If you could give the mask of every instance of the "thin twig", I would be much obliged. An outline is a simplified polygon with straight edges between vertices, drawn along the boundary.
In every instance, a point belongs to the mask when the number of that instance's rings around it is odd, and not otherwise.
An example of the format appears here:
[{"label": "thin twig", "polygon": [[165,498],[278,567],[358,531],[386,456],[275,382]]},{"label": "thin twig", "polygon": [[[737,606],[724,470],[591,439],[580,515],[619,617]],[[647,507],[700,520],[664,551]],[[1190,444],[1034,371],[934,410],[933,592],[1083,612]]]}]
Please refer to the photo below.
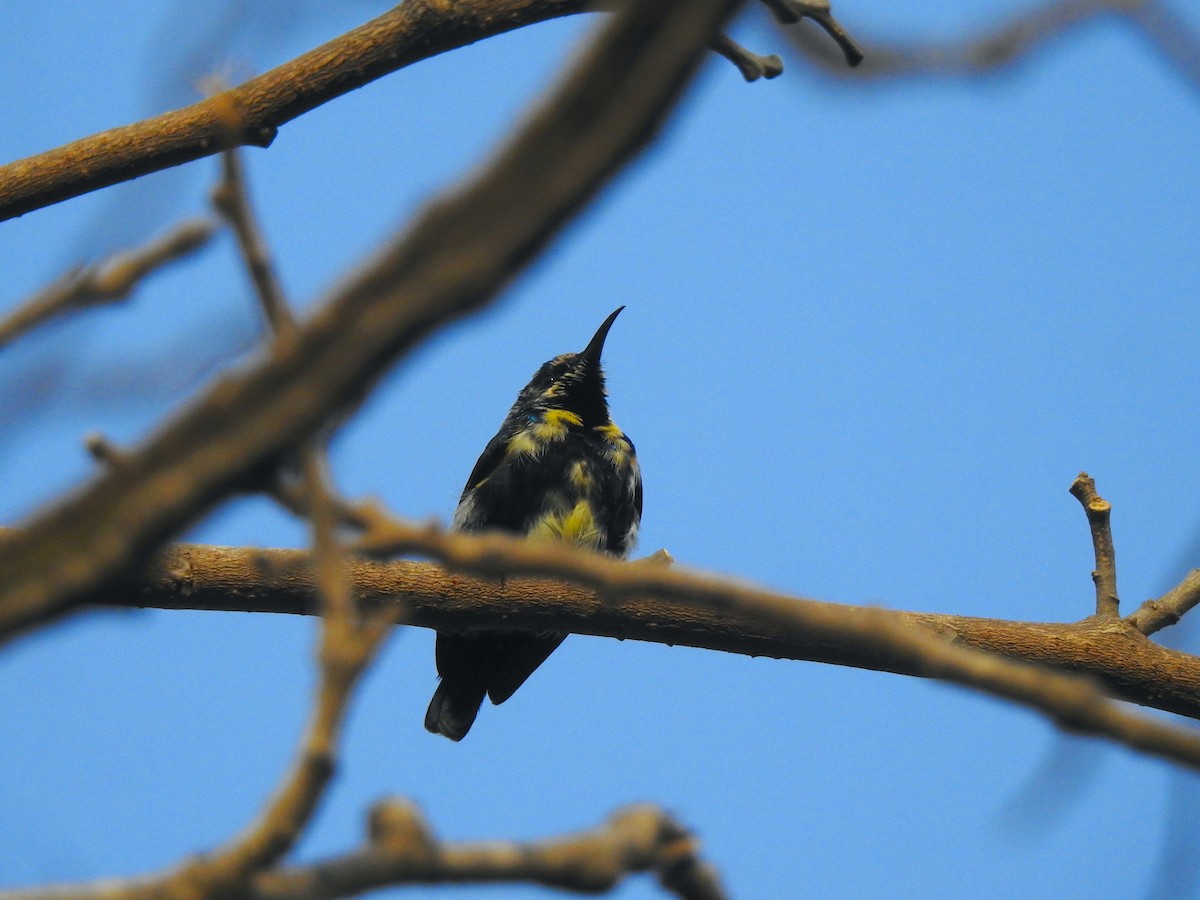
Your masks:
[{"label": "thin twig", "polygon": [[295,330],[295,322],[285,299],[260,227],[252,211],[239,152],[235,147],[222,153],[222,178],[211,194],[213,203],[233,229],[266,320],[277,341],[290,339]]},{"label": "thin twig", "polygon": [[[335,770],[337,742],[349,699],[357,682],[388,634],[387,617],[376,614],[366,625],[358,625],[341,565],[343,556],[333,535],[333,520],[327,513],[329,505],[321,500],[321,475],[315,468],[305,474],[314,493],[313,539],[316,576],[324,606],[319,655],[319,680],[313,710],[295,762],[259,816],[244,831],[213,852],[191,857],[172,871],[122,884],[121,900],[198,900],[243,895],[252,876],[274,865],[293,846],[311,818]],[[106,884],[26,892],[30,896],[115,896],[111,882]]]},{"label": "thin twig", "polygon": [[844,81],[893,81],[908,78],[982,78],[1030,59],[1049,43],[1069,33],[1110,17],[1140,32],[1194,89],[1200,90],[1200,36],[1165,0],[1048,0],[1035,8],[1022,10],[978,34],[959,40],[937,43],[909,43],[861,34],[861,29],[855,28],[867,49],[864,64],[850,71],[824,38],[810,29],[792,28],[783,29],[792,46],[821,73]]},{"label": "thin twig", "polygon": [[772,79],[783,73],[783,63],[779,56],[774,54],[765,56],[753,52],[734,41],[725,34],[721,34],[712,42],[712,49],[733,63],[739,70],[746,82],[753,82],[761,78]]},{"label": "thin twig", "polygon": [[864,60],[864,51],[832,14],[830,0],[762,0],[775,15],[778,22],[784,25],[797,23],[804,18],[810,18],[835,41],[842,53],[846,64],[851,68],[857,67]]},{"label": "thin twig", "polygon": [[24,301],[0,323],[0,348],[7,346],[26,333],[52,319],[67,313],[98,305],[115,303],[126,298],[145,277],[171,262],[196,251],[207,243],[215,231],[215,224],[209,219],[195,218],[180,222],[169,231],[138,248],[119,252],[102,261],[72,271]]},{"label": "thin twig", "polygon": [[[379,611],[360,624],[347,576],[345,553],[336,535],[337,522],[326,475],[324,448],[307,444],[298,454],[311,525],[313,574],[323,616],[319,654],[320,681],[312,719],[298,758],[279,790],[255,823],[216,852],[188,860],[160,886],[163,893],[184,900],[242,894],[252,876],[275,864],[294,844],[307,825],[334,772],[337,737],[350,694],[389,630],[390,616]],[[214,192],[214,202],[232,226],[274,342],[290,340],[296,326],[272,265],[267,245],[254,216],[235,148],[225,151],[222,181]]]},{"label": "thin twig", "polygon": [[1096,566],[1092,573],[1096,591],[1096,615],[1107,618],[1119,618],[1119,609],[1114,548],[1110,523],[1111,505],[1097,494],[1094,480],[1085,472],[1080,472],[1069,491],[1081,504],[1086,512],[1093,544]]},{"label": "thin twig", "polygon": [[1147,600],[1133,613],[1125,621],[1144,635],[1150,635],[1164,628],[1175,624],[1189,611],[1200,603],[1200,569],[1192,569],[1179,584],[1159,598]]}]

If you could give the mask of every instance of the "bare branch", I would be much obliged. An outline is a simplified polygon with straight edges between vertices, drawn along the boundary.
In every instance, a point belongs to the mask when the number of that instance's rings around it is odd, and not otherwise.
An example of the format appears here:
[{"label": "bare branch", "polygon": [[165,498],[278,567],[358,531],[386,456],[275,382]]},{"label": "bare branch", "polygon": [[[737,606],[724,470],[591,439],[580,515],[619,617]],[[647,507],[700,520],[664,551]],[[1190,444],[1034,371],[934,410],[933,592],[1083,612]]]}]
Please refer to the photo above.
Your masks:
[{"label": "bare branch", "polygon": [[117,253],[105,260],[72,271],[26,300],[0,323],[0,348],[7,346],[29,331],[58,316],[92,306],[117,302],[126,298],[145,277],[169,263],[196,251],[207,243],[215,231],[214,223],[207,219],[195,218],[179,223],[168,232],[138,248]]},{"label": "bare branch", "polygon": [[617,811],[602,825],[587,832],[525,844],[508,842],[464,843],[439,842],[415,807],[405,800],[393,799],[378,803],[371,811],[369,844],[357,852],[312,864],[265,873],[255,880],[247,897],[253,900],[330,900],[390,886],[410,884],[469,884],[526,883],[572,892],[599,893],[613,889],[629,874],[652,872],[669,892],[685,900],[719,900],[726,895],[714,870],[699,857],[697,839],[667,814],[653,806],[634,806]]},{"label": "bare branch", "polygon": [[[387,887],[417,884],[533,884],[552,889],[593,894],[613,890],[630,874],[653,873],[664,888],[682,900],[722,900],[727,896],[714,869],[699,856],[699,843],[689,831],[656,806],[640,805],[617,810],[604,824],[588,831],[535,842],[439,842],[417,809],[407,800],[393,798],[376,803],[370,813],[368,842],[358,851],[306,865],[262,871],[238,894],[250,900],[333,900]],[[111,900],[145,896],[146,881],[116,881],[0,893],[2,900]]]},{"label": "bare branch", "polygon": [[79,603],[137,563],[189,521],[244,485],[253,485],[285,455],[335,416],[349,412],[394,362],[442,325],[486,305],[620,167],[651,139],[739,0],[643,0],[623,6],[567,81],[520,130],[512,144],[466,184],[430,205],[410,232],[396,238],[298,330],[296,338],[244,373],[218,383],[195,405],[127,455],[126,465],[106,472],[0,544],[0,638],[30,627]]},{"label": "bare branch", "polygon": [[713,41],[712,49],[732,62],[739,70],[746,82],[753,82],[761,78],[772,79],[783,73],[783,63],[778,55],[763,56],[752,52],[722,33]]},{"label": "bare branch", "polygon": [[[690,608],[649,589],[616,605],[603,602],[593,591],[563,582],[507,577],[501,582],[449,574],[436,565],[406,561],[376,562],[350,557],[349,575],[360,603],[368,608],[402,606],[397,614],[405,623],[450,632],[501,624],[532,630],[553,630],[701,648],[754,656],[811,661],[915,675],[922,673],[879,645],[781,629],[732,610]],[[956,615],[877,610],[893,627],[920,626],[960,644],[1017,660],[1086,674],[1123,699],[1200,720],[1200,659],[1144,640],[1134,629],[1091,618],[1075,623],[1029,623]],[[304,551],[183,545],[169,547],[145,574],[104,594],[103,603],[115,606],[313,615],[318,611],[310,558]],[[789,597],[787,602],[817,609],[829,616],[862,611],[860,607]],[[639,561],[633,567],[659,568]]]},{"label": "bare branch", "polygon": [[[290,339],[296,327],[274,269],[264,237],[252,210],[239,153],[235,147],[222,153],[222,178],[212,193],[213,204],[230,225],[233,230],[265,318],[277,341]],[[231,123],[230,132],[236,132],[237,126]]]},{"label": "bare branch", "polygon": [[56,149],[0,167],[0,221],[110,185],[219,152],[229,145],[225,110],[232,106],[240,111],[243,124],[237,143],[268,147],[280,126],[323,104],[398,69],[439,54],[532,23],[580,12],[584,7],[582,0],[459,0],[452,4],[418,1],[404,3],[353,30],[231,90],[178,110],[79,140]]},{"label": "bare branch", "polygon": [[864,54],[860,47],[838,21],[833,17],[829,0],[762,0],[775,14],[778,22],[785,25],[799,22],[805,18],[810,18],[834,40],[842,52],[846,64],[853,69],[863,61]]},{"label": "bare branch", "polygon": [[1166,627],[1176,624],[1183,616],[1200,602],[1200,569],[1193,569],[1185,577],[1181,583],[1159,598],[1147,600],[1132,614],[1124,620],[1142,634],[1150,635]]},{"label": "bare branch", "polygon": [[1094,479],[1082,471],[1071,485],[1070,492],[1081,504],[1085,510],[1090,528],[1096,563],[1092,576],[1096,589],[1096,615],[1107,618],[1117,618],[1119,614],[1119,602],[1117,589],[1114,548],[1110,524],[1111,505],[1097,494]]},{"label": "bare branch", "polygon": [[[1122,698],[1200,719],[1200,659],[1155,645],[1123,622],[1091,618],[1078,623],[1026,623],[961,616],[900,612],[804,600],[666,566],[617,563],[566,548],[520,541],[500,535],[450,535],[431,528],[396,525],[386,549],[381,535],[377,548],[430,555],[485,578],[469,578],[417,563],[350,560],[350,575],[361,605],[394,609],[399,621],[443,631],[460,631],[489,626],[562,631],[698,647],[750,655],[809,660],[949,680],[984,689],[1046,711],[1073,728],[1107,734],[1134,736],[1142,724],[1135,716],[1114,726],[1107,717],[1121,707],[1105,705],[1087,681],[1053,674],[1042,666],[1089,675]],[[301,613],[314,613],[312,580],[302,551],[233,549],[182,545],[169,551],[143,579],[120,587],[103,599],[111,605]],[[1065,679],[1045,706],[1026,692],[1042,677]],[[943,660],[942,647],[987,650],[986,663],[969,657]],[[543,578],[560,576],[591,587],[591,591]],[[1077,699],[1088,719],[1075,722]],[[1034,665],[1006,668],[1009,660]]]},{"label": "bare branch", "polygon": [[864,40],[866,57],[864,63],[852,71],[846,69],[840,55],[832,51],[827,42],[811,29],[784,29],[793,47],[824,74],[844,80],[892,80],[917,77],[982,77],[1030,58],[1039,48],[1071,32],[1106,17],[1114,17],[1140,31],[1193,87],[1200,90],[1200,40],[1184,19],[1175,13],[1164,0],[1049,0],[1038,7],[1014,14],[1010,19],[965,40],[940,43],[908,44],[867,36]]},{"label": "bare branch", "polygon": [[489,576],[517,574],[565,578],[598,589],[610,602],[649,591],[697,608],[739,612],[755,620],[818,640],[873,647],[904,661],[915,673],[975,688],[1041,711],[1067,729],[1108,737],[1166,759],[1200,769],[1200,732],[1164,724],[1154,719],[1132,715],[1102,695],[1090,680],[1012,661],[999,656],[954,645],[922,629],[898,624],[879,609],[826,609],[796,602],[791,598],[661,566],[629,566],[558,543],[526,541],[497,533],[480,536],[442,532],[434,527],[415,527],[393,520],[380,519],[365,538],[375,552],[428,555],[452,568]]},{"label": "bare branch", "polygon": [[[323,616],[319,656],[321,677],[313,718],[297,762],[268,807],[246,831],[213,854],[187,860],[161,887],[164,893],[189,900],[243,892],[250,877],[274,864],[292,847],[308,823],[333,773],[337,734],[350,693],[390,629],[391,614],[378,612],[360,623],[345,570],[346,554],[336,535],[337,517],[326,473],[324,447],[307,443],[298,454],[312,533],[312,569]],[[223,155],[223,179],[214,193],[214,202],[230,222],[275,342],[292,339],[296,325],[273,269],[265,240],[253,214],[236,149],[229,149]]]}]

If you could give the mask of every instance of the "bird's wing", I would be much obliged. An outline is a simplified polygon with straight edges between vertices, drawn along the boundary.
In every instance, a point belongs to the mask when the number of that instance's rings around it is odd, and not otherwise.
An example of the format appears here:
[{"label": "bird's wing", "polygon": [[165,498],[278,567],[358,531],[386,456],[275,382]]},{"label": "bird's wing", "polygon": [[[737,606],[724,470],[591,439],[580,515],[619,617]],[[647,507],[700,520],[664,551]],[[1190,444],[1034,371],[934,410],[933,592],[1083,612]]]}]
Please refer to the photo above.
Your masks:
[{"label": "bird's wing", "polygon": [[507,437],[503,430],[491,439],[480,456],[468,479],[464,489],[464,494],[475,488],[492,474],[503,462],[506,455]]}]

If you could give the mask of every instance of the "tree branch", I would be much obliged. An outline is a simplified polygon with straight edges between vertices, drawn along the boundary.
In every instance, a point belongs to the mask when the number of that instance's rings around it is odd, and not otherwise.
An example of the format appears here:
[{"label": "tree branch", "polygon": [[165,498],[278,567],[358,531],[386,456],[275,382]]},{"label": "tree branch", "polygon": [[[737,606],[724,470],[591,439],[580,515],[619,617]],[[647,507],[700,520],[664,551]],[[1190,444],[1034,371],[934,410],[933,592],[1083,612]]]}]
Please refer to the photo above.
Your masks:
[{"label": "tree branch", "polygon": [[187,523],[239,488],[258,488],[279,459],[334,417],[349,412],[391,365],[439,327],[487,304],[624,163],[652,138],[738,0],[640,0],[623,6],[569,78],[516,135],[516,139],[473,179],[430,205],[413,228],[385,247],[284,344],[250,370],[217,383],[202,399],[93,481],[0,543],[0,639],[19,632],[77,605],[146,556]]},{"label": "tree branch", "polygon": [[[408,0],[371,21],[237,87],[187,107],[94,135],[0,168],[0,221],[94,190],[219,152],[233,142],[265,147],[271,144],[279,127],[318,106],[415,62],[533,23],[580,12],[586,4],[581,0],[457,0],[453,3]],[[237,108],[242,125],[237,134],[229,135],[226,109]]]},{"label": "tree branch", "polygon": [[1071,485],[1070,492],[1084,508],[1088,521],[1092,539],[1096,566],[1092,573],[1096,591],[1096,616],[1116,619],[1119,615],[1119,601],[1116,576],[1115,553],[1110,524],[1111,504],[1098,495],[1094,479],[1082,471]]},{"label": "tree branch", "polygon": [[248,900],[330,900],[390,886],[409,884],[468,884],[529,883],[553,889],[585,893],[602,893],[613,889],[629,874],[648,872],[655,874],[664,888],[682,900],[719,900],[726,896],[715,871],[698,856],[698,841],[664,811],[652,806],[635,806],[616,811],[603,826],[574,835],[524,844],[508,842],[464,843],[438,842],[415,807],[403,800],[393,799],[377,803],[371,812],[369,843],[359,851],[308,865],[262,873],[252,884]]},{"label": "tree branch", "polygon": [[[961,645],[1019,661],[1091,676],[1122,699],[1200,719],[1200,659],[1156,645],[1123,623],[1091,618],[1075,623],[1028,623],[963,616],[891,611],[788,597],[658,566],[628,565],[605,569],[601,593],[570,584],[508,575],[501,581],[449,573],[434,565],[405,561],[380,563],[351,557],[348,570],[358,602],[368,608],[399,605],[399,621],[445,632],[500,625],[529,630],[553,630],[696,647],[748,655],[813,661],[920,676],[930,675],[926,662],[878,636],[917,629]],[[145,574],[105,596],[104,603],[117,606],[309,614],[315,613],[315,588],[305,551],[179,545],[169,549]],[[782,623],[737,603],[782,605],[792,618]],[[422,553],[453,538],[413,529]],[[580,571],[596,581],[598,563],[584,556]],[[678,593],[693,590],[708,602],[681,602]],[[519,560],[546,550],[522,546]],[[622,585],[620,603],[607,600],[617,583]],[[516,572],[517,565],[473,567]]]},{"label": "tree branch", "polygon": [[0,322],[0,348],[7,346],[31,330],[60,315],[92,306],[116,302],[125,299],[145,277],[169,263],[199,249],[207,243],[215,231],[214,223],[207,219],[196,218],[183,221],[167,232],[141,247],[117,253],[104,260],[72,271],[27,299]]},{"label": "tree branch", "polygon": [[863,64],[849,71],[840,57],[814,29],[796,28],[786,30],[787,38],[796,51],[825,75],[846,81],[880,81],[919,77],[951,77],[978,78],[1015,65],[1052,41],[1093,22],[1112,16],[1140,32],[1193,88],[1200,90],[1200,40],[1184,19],[1162,0],[1050,0],[1031,10],[1025,10],[975,36],[961,40],[935,43],[911,44],[859,35],[866,48]]},{"label": "tree branch", "polygon": [[1147,600],[1132,614],[1126,619],[1127,623],[1143,634],[1150,635],[1161,629],[1175,624],[1189,611],[1200,603],[1200,569],[1193,569],[1185,577],[1181,583],[1159,598]]},{"label": "tree branch", "polygon": [[[368,841],[359,851],[305,865],[260,872],[238,895],[250,900],[333,900],[387,887],[417,884],[532,884],[556,890],[595,894],[610,891],[631,874],[653,873],[665,889],[682,900],[723,900],[726,896],[715,870],[700,857],[698,842],[690,832],[659,808],[641,804],[616,811],[603,825],[582,833],[528,843],[503,842],[439,842],[417,809],[408,801],[393,798],[376,803],[370,812]],[[0,900],[129,900],[144,891],[146,882],[116,880],[77,886],[58,886],[0,893]]]}]

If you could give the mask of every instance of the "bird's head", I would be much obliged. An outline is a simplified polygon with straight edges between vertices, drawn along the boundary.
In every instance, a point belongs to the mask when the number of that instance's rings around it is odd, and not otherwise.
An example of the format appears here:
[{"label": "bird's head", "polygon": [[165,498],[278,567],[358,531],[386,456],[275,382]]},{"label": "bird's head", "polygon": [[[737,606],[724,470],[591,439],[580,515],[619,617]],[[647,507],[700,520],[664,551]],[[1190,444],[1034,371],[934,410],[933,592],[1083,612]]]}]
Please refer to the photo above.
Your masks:
[{"label": "bird's head", "polygon": [[623,305],[608,316],[582,351],[558,356],[542,365],[519,396],[513,411],[531,414],[549,409],[561,409],[576,413],[587,427],[606,424],[609,420],[606,398],[605,379],[601,364],[601,355],[606,337],[618,314],[623,310]]}]

